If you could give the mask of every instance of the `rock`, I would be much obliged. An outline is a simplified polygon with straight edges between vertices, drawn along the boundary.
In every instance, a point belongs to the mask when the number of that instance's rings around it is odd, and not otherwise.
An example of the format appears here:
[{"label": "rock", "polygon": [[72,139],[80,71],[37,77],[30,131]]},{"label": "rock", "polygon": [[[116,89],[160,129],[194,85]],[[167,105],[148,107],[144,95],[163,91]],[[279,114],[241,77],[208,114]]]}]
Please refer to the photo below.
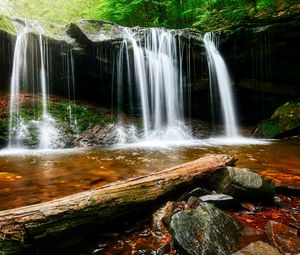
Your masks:
[{"label": "rock", "polygon": [[186,204],[187,208],[191,209],[195,209],[200,205],[201,201],[199,198],[192,196],[188,199],[188,200]]},{"label": "rock", "polygon": [[275,221],[270,221],[266,224],[265,229],[265,231],[270,242],[273,245],[282,253],[289,253],[296,254],[300,252],[300,238],[298,234],[298,230],[295,228],[290,227]]},{"label": "rock", "polygon": [[272,199],[275,193],[275,186],[271,181],[266,179],[260,175],[248,169],[244,168],[227,167],[216,172],[207,177],[207,184],[210,188],[215,190],[220,193],[223,193],[234,197],[239,200],[245,199],[256,200],[267,200]]},{"label": "rock", "polygon": [[[251,120],[255,121],[267,118],[273,113],[275,108],[283,104],[290,99],[299,98],[300,93],[299,78],[300,62],[298,61],[300,57],[299,44],[298,39],[300,35],[300,23],[299,14],[295,15],[291,15],[287,18],[280,15],[276,18],[271,18],[267,20],[260,19],[244,21],[231,27],[224,28],[220,32],[220,49],[233,78],[233,89],[239,94],[236,98],[239,111],[240,121],[247,121]],[[266,62],[260,60],[265,60]]]},{"label": "rock", "polygon": [[80,43],[84,45],[92,43],[95,44],[105,42],[119,42],[123,40],[125,32],[125,28],[114,23],[110,22],[95,20],[77,20],[69,24],[67,30],[68,35],[74,38]]},{"label": "rock", "polygon": [[205,195],[198,198],[204,202],[213,203],[215,206],[220,207],[230,207],[238,205],[238,204],[235,199],[231,196],[223,194],[214,194],[210,195]]},{"label": "rock", "polygon": [[109,124],[104,126],[96,125],[84,132],[82,136],[76,140],[75,145],[79,147],[98,146],[112,145],[117,143],[120,142],[120,138],[117,125],[111,124]]},{"label": "rock", "polygon": [[296,100],[294,101],[288,102],[281,106],[277,108],[271,118],[263,121],[259,124],[254,133],[254,137],[267,138],[281,138],[290,136],[299,135],[300,133],[300,100]]},{"label": "rock", "polygon": [[181,211],[174,215],[173,215],[170,227],[176,245],[184,254],[195,255],[215,255],[220,254],[225,255],[229,254],[236,249],[237,241],[239,235],[240,223],[211,204],[202,202],[197,209],[192,209]]},{"label": "rock", "polygon": [[152,216],[152,230],[158,232],[162,233],[165,232],[165,228],[164,224],[167,224],[165,225],[169,226],[173,214],[176,207],[174,202],[172,201],[168,201],[165,205],[158,209]]},{"label": "rock", "polygon": [[257,241],[250,244],[241,250],[234,253],[231,255],[280,255],[279,251],[278,250],[267,243],[261,241]]}]

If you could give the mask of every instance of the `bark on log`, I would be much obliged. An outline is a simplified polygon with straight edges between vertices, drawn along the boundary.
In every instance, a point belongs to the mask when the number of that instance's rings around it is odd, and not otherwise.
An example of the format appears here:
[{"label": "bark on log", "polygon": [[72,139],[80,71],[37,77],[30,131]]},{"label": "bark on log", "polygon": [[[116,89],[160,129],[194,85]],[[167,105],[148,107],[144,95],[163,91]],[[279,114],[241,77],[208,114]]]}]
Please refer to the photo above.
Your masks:
[{"label": "bark on log", "polygon": [[[79,231],[78,239],[85,232],[89,232],[95,226],[113,218],[136,213],[142,210],[144,206],[152,204],[159,200],[160,201],[172,192],[177,189],[197,181],[204,176],[228,165],[232,165],[237,159],[222,155],[210,155],[178,166],[172,167],[162,171],[120,182],[113,183],[109,185],[48,202],[19,208],[2,211],[0,213],[0,255],[7,254],[16,254],[27,248],[34,250],[47,245],[49,250],[56,246],[58,240],[62,240],[69,234],[73,232]],[[73,239],[74,244],[80,240]]]}]

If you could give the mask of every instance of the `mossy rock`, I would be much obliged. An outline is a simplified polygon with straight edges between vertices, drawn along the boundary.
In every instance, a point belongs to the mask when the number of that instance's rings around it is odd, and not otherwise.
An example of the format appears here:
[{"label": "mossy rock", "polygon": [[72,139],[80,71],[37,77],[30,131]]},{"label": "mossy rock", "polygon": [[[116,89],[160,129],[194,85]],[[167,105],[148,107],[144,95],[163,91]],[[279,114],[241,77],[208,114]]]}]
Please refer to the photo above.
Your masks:
[{"label": "mossy rock", "polygon": [[77,41],[82,44],[96,43],[100,43],[108,41],[113,42],[115,41],[120,42],[123,38],[124,28],[113,23],[104,21],[92,20],[79,20],[71,22],[68,26],[67,31],[68,35],[75,39]]},{"label": "mossy rock", "polygon": [[234,218],[220,210],[211,204],[202,202],[196,209],[192,209],[181,211],[173,215],[170,227],[176,246],[183,254],[192,255],[205,255],[226,254],[230,254],[237,248],[239,233],[241,226]]},{"label": "mossy rock", "polygon": [[271,200],[275,193],[275,186],[273,182],[250,170],[246,168],[227,167],[209,175],[206,179],[206,183],[210,189],[212,189],[220,193],[223,193],[231,196],[238,200],[245,200],[243,199],[252,200]]},{"label": "mossy rock", "polygon": [[[74,104],[62,99],[56,99],[48,102],[48,112],[55,121],[55,126],[59,131],[60,135],[63,140],[64,147],[73,147],[77,138],[88,129],[95,125],[104,126],[113,121],[97,108],[80,104]],[[20,116],[23,122],[26,126],[29,132],[23,140],[23,144],[29,148],[34,148],[38,146],[39,142],[39,132],[37,122],[41,120],[42,112],[42,108],[41,103],[38,97],[30,96],[22,100],[20,106]],[[9,134],[9,113],[7,112],[2,114],[0,121],[0,147],[4,147],[8,144]]]},{"label": "mossy rock", "polygon": [[277,108],[271,118],[263,121],[259,124],[254,133],[254,137],[265,138],[279,138],[296,135],[300,134],[300,99],[294,101],[288,102],[281,106]]}]

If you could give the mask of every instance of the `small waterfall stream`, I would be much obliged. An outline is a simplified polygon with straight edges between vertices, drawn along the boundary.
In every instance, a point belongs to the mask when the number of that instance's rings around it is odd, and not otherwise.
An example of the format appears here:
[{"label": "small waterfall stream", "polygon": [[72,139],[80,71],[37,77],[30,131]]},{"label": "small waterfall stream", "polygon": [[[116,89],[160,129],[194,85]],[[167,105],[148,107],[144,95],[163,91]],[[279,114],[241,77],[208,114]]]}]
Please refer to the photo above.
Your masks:
[{"label": "small waterfall stream", "polygon": [[217,48],[216,43],[217,39],[213,33],[207,33],[204,35],[203,42],[204,42],[207,54],[207,59],[209,68],[210,78],[211,84],[215,76],[218,84],[218,85],[222,107],[225,124],[225,133],[227,137],[238,137],[238,134],[234,106],[231,88],[231,82],[226,65],[224,61]]},{"label": "small waterfall stream", "polygon": [[[59,143],[59,133],[56,127],[55,121],[49,113],[48,110],[48,90],[45,63],[45,49],[48,45],[43,40],[41,27],[35,23],[26,23],[22,25],[18,23],[15,25],[17,32],[17,37],[14,51],[13,68],[10,87],[11,88],[10,97],[10,111],[9,134],[8,148],[22,148],[26,147],[24,142],[29,134],[29,129],[35,128],[38,134],[39,148],[46,149],[55,148]],[[41,108],[42,110],[40,119],[36,120],[33,118],[30,120],[26,120],[22,118],[21,107],[21,92],[28,92],[28,87],[32,85],[34,93],[34,85],[36,81],[38,85],[37,89],[41,94]],[[29,40],[29,33],[33,30],[38,33],[38,49],[34,43],[34,39]],[[32,59],[32,63],[27,63],[28,59]],[[36,75],[36,68],[40,69],[37,75]],[[39,58],[39,62],[37,66],[36,59]]]},{"label": "small waterfall stream", "polygon": [[26,52],[28,39],[27,34],[30,29],[26,26],[21,28],[17,36],[15,45],[13,63],[12,74],[10,88],[10,107],[9,130],[9,139],[8,146],[9,148],[22,146],[22,141],[26,132],[26,128],[24,127],[23,120],[20,115],[20,104],[19,99],[20,87],[25,83],[26,79],[26,73],[27,73],[26,69],[27,65],[26,60]]}]

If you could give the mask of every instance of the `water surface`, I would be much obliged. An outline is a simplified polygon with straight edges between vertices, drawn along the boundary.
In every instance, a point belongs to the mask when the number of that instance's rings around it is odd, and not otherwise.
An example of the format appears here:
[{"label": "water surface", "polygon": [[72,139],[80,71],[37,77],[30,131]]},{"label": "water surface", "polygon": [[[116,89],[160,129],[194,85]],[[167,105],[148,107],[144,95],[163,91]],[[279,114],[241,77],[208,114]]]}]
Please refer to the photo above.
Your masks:
[{"label": "water surface", "polygon": [[279,183],[300,187],[300,139],[294,139],[258,144],[223,145],[217,138],[215,142],[207,141],[200,144],[190,144],[186,146],[169,147],[165,146],[156,148],[144,146],[136,146],[90,150],[63,150],[29,151],[10,152],[0,151],[0,210],[12,208],[43,202],[107,184],[114,181],[157,171],[195,159],[213,153],[227,154],[231,156],[235,156],[240,160],[235,164],[239,167],[246,167],[257,171]]}]

